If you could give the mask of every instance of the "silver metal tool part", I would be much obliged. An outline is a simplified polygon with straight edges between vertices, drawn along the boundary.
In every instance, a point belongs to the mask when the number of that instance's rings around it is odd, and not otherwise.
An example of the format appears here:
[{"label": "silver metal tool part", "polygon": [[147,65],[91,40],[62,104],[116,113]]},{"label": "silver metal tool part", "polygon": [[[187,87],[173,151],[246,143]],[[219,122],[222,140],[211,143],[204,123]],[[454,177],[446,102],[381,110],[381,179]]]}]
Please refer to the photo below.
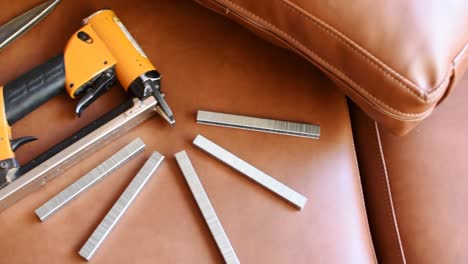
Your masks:
[{"label": "silver metal tool part", "polygon": [[31,28],[40,21],[50,12],[51,12],[60,1],[58,0],[50,0],[16,17],[0,27],[0,49],[2,49]]},{"label": "silver metal tool part", "polygon": [[163,117],[171,126],[175,126],[175,121],[173,113],[169,106],[164,98],[164,96],[160,91],[159,89],[153,89],[153,94],[157,101],[158,101],[158,105],[156,106],[156,110],[162,118]]},{"label": "silver metal tool part", "polygon": [[226,263],[230,264],[233,263],[240,263],[234,250],[215,212],[199,178],[195,171],[187,154],[184,150],[175,155],[175,157],[181,170],[203,216],[217,244]]},{"label": "silver metal tool part", "polygon": [[141,139],[137,138],[129,144],[103,162],[97,167],[76,181],[71,185],[48,201],[36,210],[35,212],[39,219],[43,222],[80,195],[81,194],[92,187],[97,183],[139,154],[145,149],[145,145]]},{"label": "silver metal tool part", "polygon": [[101,222],[83,246],[79,252],[80,256],[89,261],[100,247],[109,234],[121,218],[131,204],[151,177],[162,162],[164,158],[160,153],[154,152],[137,174]]},{"label": "silver metal tool part", "polygon": [[234,128],[250,130],[270,133],[279,134],[302,137],[317,139],[320,137],[320,126],[301,123],[267,119],[251,117],[236,115],[204,111],[199,110],[197,114],[197,122],[201,124],[213,125],[218,126]]},{"label": "silver metal tool part", "polygon": [[0,190],[0,212],[13,204],[58,175],[109,142],[133,128],[155,114],[156,101],[153,97],[149,97],[142,101],[134,98],[134,106],[122,114],[113,119],[46,161],[36,167]]},{"label": "silver metal tool part", "polygon": [[198,147],[206,152],[249,178],[272,192],[290,203],[302,211],[307,201],[307,198],[293,190],[287,186],[268,175],[219,146],[213,142],[200,135],[198,135],[193,143]]}]

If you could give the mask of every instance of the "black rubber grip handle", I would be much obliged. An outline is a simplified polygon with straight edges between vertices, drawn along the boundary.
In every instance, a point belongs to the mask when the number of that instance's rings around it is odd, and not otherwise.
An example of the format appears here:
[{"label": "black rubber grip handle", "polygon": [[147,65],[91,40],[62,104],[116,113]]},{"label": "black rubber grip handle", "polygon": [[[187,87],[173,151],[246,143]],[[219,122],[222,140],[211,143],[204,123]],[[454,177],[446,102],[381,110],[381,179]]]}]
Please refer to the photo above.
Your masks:
[{"label": "black rubber grip handle", "polygon": [[16,79],[4,85],[4,102],[7,120],[10,126],[64,90],[65,86],[65,72],[64,59],[63,55],[59,55],[42,64]]}]

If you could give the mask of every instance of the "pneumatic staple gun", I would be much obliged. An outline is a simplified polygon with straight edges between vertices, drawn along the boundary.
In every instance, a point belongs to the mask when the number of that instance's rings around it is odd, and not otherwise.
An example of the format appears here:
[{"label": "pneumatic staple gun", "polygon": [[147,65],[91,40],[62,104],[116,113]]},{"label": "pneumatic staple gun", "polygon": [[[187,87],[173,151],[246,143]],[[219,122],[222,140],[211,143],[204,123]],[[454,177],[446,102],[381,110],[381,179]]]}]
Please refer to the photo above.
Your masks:
[{"label": "pneumatic staple gun", "polygon": [[[112,10],[106,9],[97,12],[84,20],[84,25],[68,42],[64,54],[56,57],[0,88],[0,126],[0,211],[9,206],[77,162],[91,152],[100,147],[125,131],[139,124],[156,112],[160,114],[172,126],[175,122],[173,115],[160,90],[160,75],[139,46]],[[14,152],[18,147],[35,139],[28,137],[12,140],[10,126],[33,110],[61,92],[64,87],[72,98],[79,98],[75,113],[80,116],[83,110],[109,89],[117,80],[130,96],[129,100],[42,154],[23,166],[20,166],[15,158]]]}]

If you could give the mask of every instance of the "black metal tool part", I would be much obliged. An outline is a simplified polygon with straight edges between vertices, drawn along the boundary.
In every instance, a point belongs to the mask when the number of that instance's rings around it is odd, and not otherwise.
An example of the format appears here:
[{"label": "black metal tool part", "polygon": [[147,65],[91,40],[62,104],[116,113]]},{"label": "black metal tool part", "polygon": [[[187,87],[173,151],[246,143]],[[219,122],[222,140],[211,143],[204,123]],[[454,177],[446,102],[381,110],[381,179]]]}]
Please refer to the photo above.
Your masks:
[{"label": "black metal tool part", "polygon": [[4,102],[7,119],[10,126],[52,98],[64,91],[65,81],[65,71],[63,55],[59,55],[40,65],[16,79],[4,85]]}]

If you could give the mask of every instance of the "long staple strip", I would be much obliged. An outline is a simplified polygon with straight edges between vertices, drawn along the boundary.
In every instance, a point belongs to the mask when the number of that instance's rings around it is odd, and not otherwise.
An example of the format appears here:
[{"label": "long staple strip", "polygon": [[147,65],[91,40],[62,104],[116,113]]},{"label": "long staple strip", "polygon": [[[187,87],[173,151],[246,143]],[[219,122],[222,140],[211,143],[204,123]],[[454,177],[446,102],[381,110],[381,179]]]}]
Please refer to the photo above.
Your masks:
[{"label": "long staple strip", "polygon": [[302,211],[307,201],[307,198],[280,182],[241,159],[201,135],[198,135],[193,143],[198,147],[214,157],[238,171],[262,186],[290,203]]},{"label": "long staple strip", "polygon": [[234,250],[215,212],[199,178],[196,173],[186,152],[182,151],[175,155],[176,159],[189,187],[208,226],[226,263],[231,264],[240,263]]},{"label": "long staple strip", "polygon": [[89,238],[79,252],[80,256],[89,261],[100,247],[106,238],[121,218],[131,204],[151,177],[162,162],[165,157],[155,151],[144,165],[125,190]]},{"label": "long staple strip", "polygon": [[302,123],[267,119],[244,116],[204,111],[199,110],[197,114],[197,122],[203,124],[235,128],[257,131],[271,133],[303,137],[317,139],[320,137],[320,126]]},{"label": "long staple strip", "polygon": [[97,183],[142,152],[145,148],[145,145],[141,139],[137,138],[129,144],[113,155],[94,169],[45,203],[35,211],[36,214],[43,223],[46,220],[76,198],[82,193],[89,189]]}]

